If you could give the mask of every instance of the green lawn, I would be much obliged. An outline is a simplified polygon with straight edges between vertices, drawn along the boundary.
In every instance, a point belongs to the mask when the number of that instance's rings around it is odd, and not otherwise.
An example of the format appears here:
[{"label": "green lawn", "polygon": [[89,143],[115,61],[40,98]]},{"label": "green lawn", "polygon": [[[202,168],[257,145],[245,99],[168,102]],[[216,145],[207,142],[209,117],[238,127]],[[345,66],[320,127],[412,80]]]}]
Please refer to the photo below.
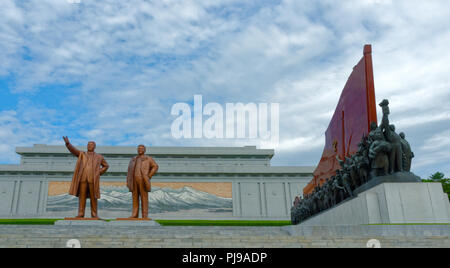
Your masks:
[{"label": "green lawn", "polygon": [[53,225],[55,221],[60,220],[58,219],[0,219],[0,225]]},{"label": "green lawn", "polygon": [[[230,220],[154,220],[164,226],[280,226],[291,225],[290,221],[252,221]],[[53,225],[55,221],[60,219],[0,219],[0,225],[38,225]]]}]

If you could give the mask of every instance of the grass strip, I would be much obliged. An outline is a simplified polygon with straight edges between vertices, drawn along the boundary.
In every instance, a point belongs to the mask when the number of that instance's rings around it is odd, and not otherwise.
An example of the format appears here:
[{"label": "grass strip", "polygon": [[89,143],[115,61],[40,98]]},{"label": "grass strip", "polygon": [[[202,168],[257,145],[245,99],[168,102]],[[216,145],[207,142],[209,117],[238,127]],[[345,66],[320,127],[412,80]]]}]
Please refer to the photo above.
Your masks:
[{"label": "grass strip", "polygon": [[60,219],[0,219],[0,225],[54,225],[54,222]]}]

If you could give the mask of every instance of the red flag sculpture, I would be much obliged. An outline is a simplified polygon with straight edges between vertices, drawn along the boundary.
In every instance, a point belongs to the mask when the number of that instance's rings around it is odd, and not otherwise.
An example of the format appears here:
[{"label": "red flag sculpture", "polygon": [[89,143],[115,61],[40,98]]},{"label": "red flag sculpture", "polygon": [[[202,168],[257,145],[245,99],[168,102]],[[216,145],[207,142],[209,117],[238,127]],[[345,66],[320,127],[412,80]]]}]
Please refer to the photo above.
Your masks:
[{"label": "red flag sculpture", "polygon": [[334,175],[340,166],[336,158],[344,159],[344,157],[352,155],[357,151],[359,143],[363,135],[367,135],[370,130],[370,122],[377,122],[373,70],[371,52],[371,45],[364,46],[364,56],[354,68],[342,92],[335,111],[328,128],[325,133],[325,147],[320,161],[314,172],[314,178],[303,190],[304,195],[312,192],[316,186],[320,185],[327,179]]}]

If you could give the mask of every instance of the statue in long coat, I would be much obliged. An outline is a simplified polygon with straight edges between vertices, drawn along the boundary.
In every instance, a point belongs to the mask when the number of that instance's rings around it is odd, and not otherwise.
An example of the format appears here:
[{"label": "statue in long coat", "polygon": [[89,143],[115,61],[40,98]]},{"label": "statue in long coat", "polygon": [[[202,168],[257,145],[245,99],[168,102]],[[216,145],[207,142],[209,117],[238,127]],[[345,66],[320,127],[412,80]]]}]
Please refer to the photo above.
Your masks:
[{"label": "statue in long coat", "polygon": [[139,203],[141,203],[142,213],[142,218],[148,219],[148,194],[151,190],[151,185],[150,181],[152,177],[157,173],[159,167],[153,158],[149,156],[145,155],[146,149],[145,145],[139,145],[137,149],[138,155],[130,160],[127,176],[127,186],[129,190],[132,194],[132,201],[133,205],[132,210],[132,216],[129,218],[138,218],[139,214]]},{"label": "statue in long coat", "polygon": [[83,218],[84,216],[86,204],[86,199],[89,198],[91,206],[91,214],[92,218],[98,218],[97,209],[97,199],[100,199],[100,176],[104,174],[108,170],[109,166],[101,154],[95,153],[96,142],[89,142],[87,146],[87,152],[80,151],[72,145],[67,137],[63,137],[67,148],[72,154],[78,158],[69,191],[69,194],[79,198],[79,206],[77,218]]}]

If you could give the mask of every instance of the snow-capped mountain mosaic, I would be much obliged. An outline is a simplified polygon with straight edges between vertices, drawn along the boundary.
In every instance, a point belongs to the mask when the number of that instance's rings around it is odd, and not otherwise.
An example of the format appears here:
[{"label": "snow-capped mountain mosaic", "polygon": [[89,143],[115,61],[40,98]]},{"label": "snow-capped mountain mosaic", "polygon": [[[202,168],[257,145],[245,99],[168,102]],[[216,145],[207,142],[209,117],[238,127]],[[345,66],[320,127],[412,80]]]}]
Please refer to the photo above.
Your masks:
[{"label": "snow-capped mountain mosaic", "polygon": [[[200,209],[204,210],[206,209],[211,212],[218,211],[216,212],[232,211],[232,199],[220,197],[206,192],[200,191],[190,187],[184,187],[179,189],[152,187],[152,191],[149,194],[149,213],[155,213],[174,212],[186,210]],[[127,187],[120,187],[109,186],[100,188],[101,197],[98,201],[98,207],[99,211],[131,211],[132,205],[132,196]],[[47,212],[59,212],[72,211],[78,207],[78,198],[67,194],[61,194],[63,195],[49,196],[47,202]],[[90,207],[88,199],[86,208]]]}]

